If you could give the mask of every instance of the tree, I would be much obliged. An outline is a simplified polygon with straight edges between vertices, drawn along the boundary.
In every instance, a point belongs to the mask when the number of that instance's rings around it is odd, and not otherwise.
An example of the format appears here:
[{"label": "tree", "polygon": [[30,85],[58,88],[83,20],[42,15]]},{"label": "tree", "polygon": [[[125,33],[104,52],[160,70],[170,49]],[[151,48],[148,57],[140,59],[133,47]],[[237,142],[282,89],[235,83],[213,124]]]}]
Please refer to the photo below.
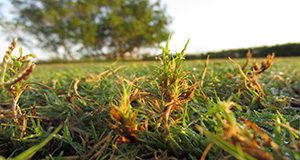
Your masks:
[{"label": "tree", "polygon": [[122,59],[127,51],[132,54],[134,49],[143,46],[152,46],[168,38],[169,30],[168,32],[167,24],[169,24],[169,18],[165,14],[165,10],[160,7],[160,3],[158,2],[152,4],[146,0],[116,0],[112,6],[111,11],[104,19],[106,25],[108,30],[107,32],[109,39],[107,40],[109,47],[111,47],[115,50],[114,53],[118,53]]},{"label": "tree", "polygon": [[35,39],[38,41],[38,47],[57,53],[63,49],[66,54],[72,59],[76,58],[75,57],[73,51],[75,47],[81,47],[86,44],[89,44],[97,39],[97,30],[95,26],[94,22],[90,21],[91,19],[92,12],[88,13],[86,11],[91,6],[87,6],[81,7],[81,2],[75,2],[71,0],[52,1],[44,0],[30,0],[26,1],[12,0],[12,4],[16,7],[16,17],[13,23],[18,24],[17,26],[31,35]]},{"label": "tree", "polygon": [[11,23],[31,35],[30,37],[37,40],[38,47],[57,53],[63,50],[72,60],[75,57],[74,52],[80,55],[103,54],[109,53],[114,55],[114,57],[118,56],[123,57],[126,52],[131,52],[136,48],[147,47],[151,47],[167,39],[168,31],[167,27],[170,22],[164,9],[159,2],[155,2],[148,0],[116,0],[112,1],[108,0],[62,0],[58,1],[54,0],[28,0],[24,1],[18,0],[11,0],[15,10],[15,19]]}]

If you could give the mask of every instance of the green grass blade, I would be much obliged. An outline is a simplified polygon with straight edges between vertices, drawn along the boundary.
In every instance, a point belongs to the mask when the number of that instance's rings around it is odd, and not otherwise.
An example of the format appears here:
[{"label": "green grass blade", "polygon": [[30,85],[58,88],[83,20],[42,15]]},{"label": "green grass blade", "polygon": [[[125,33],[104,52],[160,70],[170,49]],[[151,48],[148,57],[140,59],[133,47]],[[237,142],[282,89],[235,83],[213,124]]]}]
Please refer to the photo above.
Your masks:
[{"label": "green grass blade", "polygon": [[13,158],[13,160],[21,160],[30,159],[34,154],[48,143],[55,135],[56,134],[60,131],[63,126],[64,125],[59,125],[55,130],[55,131],[50,134],[46,139],[39,144],[32,147],[23,152],[19,155],[18,156]]},{"label": "green grass blade", "polygon": [[184,46],[184,47],[181,52],[181,54],[182,56],[185,52],[190,41],[190,39],[188,39],[188,40]]},{"label": "green grass blade", "polygon": [[255,158],[251,156],[246,153],[241,154],[241,150],[234,146],[230,144],[224,140],[219,136],[212,133],[206,130],[202,129],[202,130],[207,137],[212,141],[216,143],[216,145],[224,150],[236,158],[242,160],[256,160]]}]

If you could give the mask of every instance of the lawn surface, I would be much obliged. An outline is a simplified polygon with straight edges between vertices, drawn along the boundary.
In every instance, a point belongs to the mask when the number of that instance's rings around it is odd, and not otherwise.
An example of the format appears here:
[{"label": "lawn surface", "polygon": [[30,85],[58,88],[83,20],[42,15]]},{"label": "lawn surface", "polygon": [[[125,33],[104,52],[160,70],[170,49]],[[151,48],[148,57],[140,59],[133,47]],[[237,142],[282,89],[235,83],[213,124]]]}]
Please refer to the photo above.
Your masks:
[{"label": "lawn surface", "polygon": [[[12,119],[7,116],[9,109],[3,105],[1,114],[0,139],[0,155],[6,157],[15,157],[34,145],[39,144],[51,134],[62,123],[62,129],[43,147],[32,157],[36,159],[46,158],[53,159],[65,158],[74,159],[195,159],[203,158],[216,159],[236,158],[241,159],[300,159],[300,118],[299,114],[300,84],[300,58],[275,58],[271,67],[259,75],[258,81],[262,89],[262,93],[245,79],[235,63],[227,59],[210,60],[208,65],[206,74],[201,84],[202,74],[205,67],[205,60],[186,61],[177,68],[167,70],[161,62],[74,63],[66,64],[38,64],[30,77],[27,81],[29,86],[21,96],[18,104],[22,110],[23,115],[18,118],[24,123],[24,114],[28,117],[26,127],[22,132],[23,123],[16,125]],[[247,77],[251,75],[252,61],[243,74]],[[9,101],[11,97],[3,95],[1,99],[2,104]],[[166,116],[168,106],[173,106],[167,120]],[[241,66],[245,63],[245,59],[236,60]],[[252,59],[260,63],[263,59]],[[165,71],[176,71],[175,75]]]}]

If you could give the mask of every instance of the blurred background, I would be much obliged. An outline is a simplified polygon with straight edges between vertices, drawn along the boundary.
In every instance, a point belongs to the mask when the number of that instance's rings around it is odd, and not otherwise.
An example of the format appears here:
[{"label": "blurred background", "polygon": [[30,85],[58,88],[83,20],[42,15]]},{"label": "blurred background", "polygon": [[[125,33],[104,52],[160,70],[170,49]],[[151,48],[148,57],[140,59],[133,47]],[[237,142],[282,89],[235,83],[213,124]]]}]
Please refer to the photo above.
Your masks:
[{"label": "blurred background", "polygon": [[37,55],[37,60],[44,61],[75,60],[90,60],[125,59],[150,60],[160,53],[160,46],[164,45],[170,35],[170,48],[175,51],[179,51],[190,38],[190,43],[187,50],[186,59],[198,59],[205,58],[208,53],[214,58],[239,57],[245,57],[247,50],[251,49],[254,56],[259,57],[275,52],[277,57],[284,56],[300,56],[300,22],[298,22],[300,1],[296,0],[223,0],[145,0],[56,0],[9,0],[0,2],[0,53],[4,53],[13,37],[17,37],[26,52],[32,52]]}]

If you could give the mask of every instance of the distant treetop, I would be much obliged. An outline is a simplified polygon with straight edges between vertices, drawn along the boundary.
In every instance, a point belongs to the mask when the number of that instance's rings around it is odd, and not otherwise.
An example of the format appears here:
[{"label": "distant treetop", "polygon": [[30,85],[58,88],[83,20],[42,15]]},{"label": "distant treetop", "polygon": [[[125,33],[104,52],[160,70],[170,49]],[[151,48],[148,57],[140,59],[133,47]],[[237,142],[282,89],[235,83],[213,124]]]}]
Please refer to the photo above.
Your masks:
[{"label": "distant treetop", "polygon": [[28,0],[24,1],[16,0],[10,0],[14,8],[15,19],[8,22],[17,30],[21,30],[25,33],[29,33],[30,38],[25,37],[19,37],[27,42],[31,39],[35,39],[30,44],[47,50],[57,54],[63,54],[74,60],[75,56],[92,55],[104,55],[113,58],[119,57],[123,58],[126,53],[134,54],[134,51],[142,47],[153,47],[167,39],[169,32],[168,26],[170,23],[170,17],[167,16],[166,11],[159,1],[147,0],[64,0],[57,1],[39,0]]}]

